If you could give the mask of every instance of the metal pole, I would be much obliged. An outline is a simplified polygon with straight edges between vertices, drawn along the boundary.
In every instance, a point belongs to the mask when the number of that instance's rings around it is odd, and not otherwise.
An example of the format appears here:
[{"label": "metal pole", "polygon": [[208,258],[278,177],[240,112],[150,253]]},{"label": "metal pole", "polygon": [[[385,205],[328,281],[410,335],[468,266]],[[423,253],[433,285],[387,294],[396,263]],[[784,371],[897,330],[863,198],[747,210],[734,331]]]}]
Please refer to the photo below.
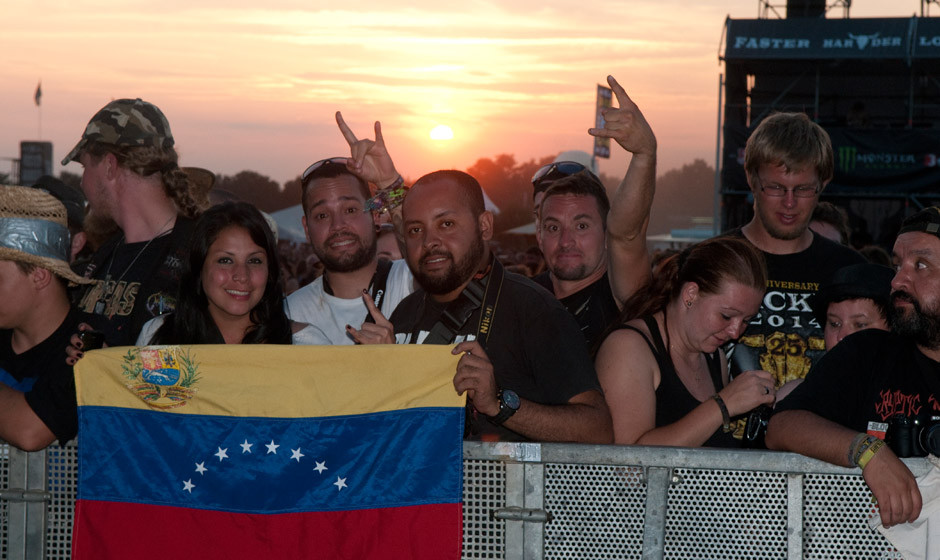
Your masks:
[{"label": "metal pole", "polygon": [[718,112],[716,142],[715,165],[714,193],[713,208],[713,235],[718,235],[722,229],[721,204],[721,178],[720,180],[722,157],[721,159],[722,137],[722,120],[723,112],[722,108],[724,80],[723,79],[723,74],[719,74],[718,101]]}]

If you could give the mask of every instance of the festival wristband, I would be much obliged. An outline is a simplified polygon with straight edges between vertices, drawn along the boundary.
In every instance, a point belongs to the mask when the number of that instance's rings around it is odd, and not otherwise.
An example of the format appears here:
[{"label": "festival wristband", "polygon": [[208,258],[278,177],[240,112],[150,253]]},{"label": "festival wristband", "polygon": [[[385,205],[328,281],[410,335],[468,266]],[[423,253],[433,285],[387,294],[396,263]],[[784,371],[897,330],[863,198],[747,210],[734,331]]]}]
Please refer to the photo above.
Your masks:
[{"label": "festival wristband", "polygon": [[[858,457],[860,456],[862,450],[861,448],[862,444],[868,440],[871,436],[865,433],[859,433],[854,438],[848,449],[848,455],[847,457],[849,465],[856,465]],[[868,441],[868,445],[872,444]]]},{"label": "festival wristband", "polygon": [[885,441],[876,438],[876,441],[866,448],[861,454],[858,460],[857,465],[860,469],[864,470],[867,465],[877,452],[885,446]]},{"label": "festival wristband", "polygon": [[728,409],[720,395],[716,393],[710,398],[714,399],[720,409],[722,416],[722,427],[724,432],[727,433],[731,431],[730,421],[730,417]]},{"label": "festival wristband", "polygon": [[365,210],[379,212],[389,212],[402,204],[407,193],[408,189],[404,184],[404,178],[400,175],[392,184],[377,191],[375,195],[366,201]]}]

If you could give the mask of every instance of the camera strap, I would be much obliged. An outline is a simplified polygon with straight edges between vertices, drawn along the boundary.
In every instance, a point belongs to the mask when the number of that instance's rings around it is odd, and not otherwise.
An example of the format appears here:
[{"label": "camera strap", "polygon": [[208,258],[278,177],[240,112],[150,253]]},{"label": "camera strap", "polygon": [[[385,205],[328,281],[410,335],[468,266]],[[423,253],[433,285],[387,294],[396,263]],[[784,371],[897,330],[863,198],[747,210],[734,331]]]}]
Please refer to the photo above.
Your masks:
[{"label": "camera strap", "polygon": [[[490,273],[482,278],[474,277],[455,300],[449,303],[442,313],[440,318],[432,327],[428,335],[421,343],[426,344],[452,344],[474,312],[482,307],[481,315],[476,334],[476,339],[485,350],[491,326],[493,322],[504,275],[504,268],[495,257],[492,262]],[[412,344],[417,341],[417,332],[413,332],[411,339]]]}]

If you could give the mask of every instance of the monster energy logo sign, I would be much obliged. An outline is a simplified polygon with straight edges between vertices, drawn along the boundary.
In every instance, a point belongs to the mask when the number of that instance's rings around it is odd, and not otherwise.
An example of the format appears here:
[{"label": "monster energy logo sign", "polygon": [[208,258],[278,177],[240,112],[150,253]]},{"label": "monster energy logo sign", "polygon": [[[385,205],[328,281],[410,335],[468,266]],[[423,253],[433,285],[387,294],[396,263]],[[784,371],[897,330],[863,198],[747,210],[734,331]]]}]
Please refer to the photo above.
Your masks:
[{"label": "monster energy logo sign", "polygon": [[838,150],[839,169],[846,173],[852,172],[855,168],[857,153],[857,147],[841,146]]},{"label": "monster energy logo sign", "polygon": [[893,170],[908,169],[916,166],[917,162],[914,154],[882,153],[858,153],[858,148],[853,146],[839,146],[838,151],[838,165],[840,170],[845,173],[852,173],[859,166],[867,170]]}]

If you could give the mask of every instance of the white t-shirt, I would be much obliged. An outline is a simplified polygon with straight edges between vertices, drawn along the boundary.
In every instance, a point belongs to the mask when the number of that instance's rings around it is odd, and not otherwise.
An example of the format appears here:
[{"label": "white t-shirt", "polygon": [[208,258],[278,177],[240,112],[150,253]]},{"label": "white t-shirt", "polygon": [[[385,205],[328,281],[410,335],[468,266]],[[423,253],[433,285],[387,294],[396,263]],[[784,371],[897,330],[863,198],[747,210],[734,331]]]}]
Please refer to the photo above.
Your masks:
[{"label": "white t-shirt", "polygon": [[[292,335],[292,344],[297,345],[320,345],[329,344],[329,342],[318,329],[310,325],[308,325]],[[149,345],[153,337],[164,321],[166,315],[160,315],[146,322],[142,328],[141,332],[136,342],[135,346],[145,346]]]},{"label": "white t-shirt", "polygon": [[[286,311],[289,318],[295,321],[309,324],[319,330],[322,336],[329,341],[324,344],[350,345],[354,343],[347,333],[345,326],[350,325],[358,329],[363,324],[368,312],[362,298],[344,299],[327,294],[323,289],[323,276],[291,294],[286,300]],[[390,315],[400,301],[414,291],[414,278],[404,259],[393,261],[386,284],[386,291],[380,309],[387,319]]]}]

